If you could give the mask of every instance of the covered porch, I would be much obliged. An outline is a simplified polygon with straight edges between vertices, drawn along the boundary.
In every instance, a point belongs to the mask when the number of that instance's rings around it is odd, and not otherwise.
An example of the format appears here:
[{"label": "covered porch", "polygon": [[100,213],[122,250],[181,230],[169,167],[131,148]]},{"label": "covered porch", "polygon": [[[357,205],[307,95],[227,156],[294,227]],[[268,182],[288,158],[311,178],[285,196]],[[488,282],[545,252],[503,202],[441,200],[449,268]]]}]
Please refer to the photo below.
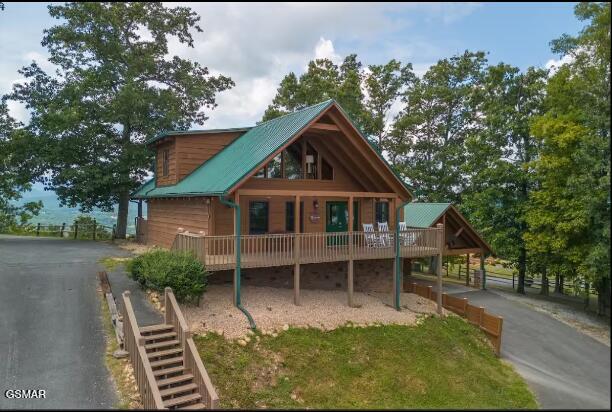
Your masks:
[{"label": "covered porch", "polygon": [[[397,262],[389,274],[393,284],[392,297],[398,284],[394,279],[399,279],[401,292],[401,267],[403,258],[439,257],[443,249],[443,225],[432,228],[408,228],[404,225],[398,226],[402,219],[401,199],[394,193],[322,191],[303,191],[243,189],[235,192],[232,201],[218,199],[235,210],[232,214],[233,234],[211,235],[183,231],[177,234],[172,249],[191,250],[210,271],[234,270],[235,299],[239,296],[240,280],[240,269],[293,266],[294,304],[301,305],[300,288],[301,265],[316,264],[328,262],[346,262],[348,306],[354,307],[354,261],[391,259]],[[291,216],[281,216],[280,220],[292,219],[291,232],[279,233],[242,234],[252,232],[251,212],[245,218],[244,207],[250,208],[251,202],[274,198],[291,199]],[[372,205],[379,204],[383,198],[386,205],[383,223],[375,211],[367,212],[364,208],[354,209],[370,200]],[[304,214],[304,204],[308,205]]]}]

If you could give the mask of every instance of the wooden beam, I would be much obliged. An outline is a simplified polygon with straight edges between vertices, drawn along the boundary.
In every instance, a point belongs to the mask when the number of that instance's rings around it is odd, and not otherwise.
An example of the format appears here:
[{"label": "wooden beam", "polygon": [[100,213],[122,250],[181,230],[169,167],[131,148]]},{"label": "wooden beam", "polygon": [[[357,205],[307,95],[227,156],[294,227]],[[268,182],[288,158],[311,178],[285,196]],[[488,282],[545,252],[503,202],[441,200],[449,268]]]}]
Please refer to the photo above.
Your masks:
[{"label": "wooden beam", "polygon": [[457,237],[463,232],[464,228],[465,227],[460,227],[459,230],[456,231],[454,235],[454,237]]},{"label": "wooden beam", "polygon": [[[294,304],[300,306],[300,265],[299,261],[300,243],[300,239],[297,235],[294,240],[294,257],[295,261],[294,268]],[[296,194],[295,198],[294,215],[294,232],[296,235],[300,233],[300,196]]]},{"label": "wooden beam", "polygon": [[461,255],[469,253],[480,253],[481,249],[479,248],[471,248],[453,249],[445,248],[444,253],[445,256],[450,256]]},{"label": "wooden beam", "polygon": [[468,252],[466,255],[466,286],[469,286],[470,278],[469,270],[470,268],[470,263],[469,258],[470,260],[470,255]]},{"label": "wooden beam", "polygon": [[336,124],[322,123],[318,122],[313,124],[308,128],[311,130],[332,131],[340,131],[340,129]]},{"label": "wooden beam", "polygon": [[244,196],[294,196],[299,195],[303,197],[322,197],[326,196],[331,197],[342,197],[346,198],[350,196],[365,198],[394,198],[398,195],[395,193],[361,192],[339,191],[311,190],[298,190],[270,189],[241,189],[240,194]]},{"label": "wooden beam", "polygon": [[347,153],[345,148],[339,145],[336,137],[327,136],[327,139],[321,139],[317,136],[310,141],[312,142],[316,142],[313,146],[319,153],[323,152],[324,157],[331,161],[332,166],[336,168],[340,166],[345,169],[349,175],[353,175],[360,184],[370,191],[376,191],[379,186],[374,181],[371,176],[364,172],[358,163],[349,155],[344,156],[344,160],[340,159],[337,153]]}]

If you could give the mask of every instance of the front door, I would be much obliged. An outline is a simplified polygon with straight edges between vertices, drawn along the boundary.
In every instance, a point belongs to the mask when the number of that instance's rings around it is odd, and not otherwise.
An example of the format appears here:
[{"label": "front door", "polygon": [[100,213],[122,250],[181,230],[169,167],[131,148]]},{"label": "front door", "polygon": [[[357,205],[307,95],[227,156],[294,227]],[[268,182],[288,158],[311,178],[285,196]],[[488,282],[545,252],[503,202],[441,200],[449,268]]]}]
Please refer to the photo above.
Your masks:
[{"label": "front door", "polygon": [[[348,207],[346,201],[328,201],[326,204],[326,232],[348,232]],[[328,246],[342,244],[346,244],[346,237],[328,237],[327,244]]]}]

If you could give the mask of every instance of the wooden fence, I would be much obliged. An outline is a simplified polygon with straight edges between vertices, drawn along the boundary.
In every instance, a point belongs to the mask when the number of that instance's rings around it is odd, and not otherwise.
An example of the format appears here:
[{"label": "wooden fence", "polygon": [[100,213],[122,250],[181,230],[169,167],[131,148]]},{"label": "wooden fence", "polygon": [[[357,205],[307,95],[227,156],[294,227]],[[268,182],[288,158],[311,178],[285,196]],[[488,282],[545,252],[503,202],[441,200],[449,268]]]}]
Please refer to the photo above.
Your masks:
[{"label": "wooden fence", "polygon": [[141,335],[131,303],[129,290],[122,293],[123,301],[124,348],[129,354],[130,361],[133,367],[136,383],[138,387],[144,409],[166,409],[163,404],[162,398],[149,362],[145,347],[145,340]]},{"label": "wooden fence", "polygon": [[[472,324],[479,327],[487,336],[492,344],[496,355],[499,356],[501,352],[501,346],[503,318],[498,316],[487,313],[483,307],[470,305],[467,298],[459,298],[442,292],[442,301],[443,307],[465,318]],[[431,286],[426,286],[415,283],[411,283],[408,287],[408,292],[414,293],[422,297],[435,301],[437,300],[437,292],[433,291]]]},{"label": "wooden fence", "polygon": [[179,307],[171,288],[165,288],[165,324],[169,325],[173,325],[177,334],[177,338],[180,342],[183,349],[183,357],[184,367],[192,371],[193,377],[193,382],[197,385],[199,393],[208,409],[219,409],[219,399],[211,380],[202,362],[192,337],[186,321]]}]

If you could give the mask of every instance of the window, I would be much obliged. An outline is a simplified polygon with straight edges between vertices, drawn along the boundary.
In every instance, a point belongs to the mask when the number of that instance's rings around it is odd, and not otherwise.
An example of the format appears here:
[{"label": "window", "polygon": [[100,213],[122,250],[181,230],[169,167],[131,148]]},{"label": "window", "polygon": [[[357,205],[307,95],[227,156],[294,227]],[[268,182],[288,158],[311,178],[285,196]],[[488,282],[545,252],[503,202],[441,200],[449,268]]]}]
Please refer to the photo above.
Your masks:
[{"label": "window", "polygon": [[254,177],[261,178],[265,178],[266,176],[266,166],[265,166],[258,170],[254,176]]},{"label": "window", "polygon": [[162,152],[162,176],[165,177],[169,176],[169,149],[164,149]]},{"label": "window", "polygon": [[268,201],[251,201],[249,204],[249,234],[264,234],[268,232]]},{"label": "window", "polygon": [[308,143],[306,151],[306,172],[305,179],[317,179],[318,175],[317,172],[318,158],[318,154],[316,150]]},{"label": "window", "polygon": [[389,204],[390,203],[386,202],[377,201],[375,205],[375,212],[376,222],[379,223],[384,222],[388,222],[389,220]]},{"label": "window", "polygon": [[[286,202],[286,211],[285,215],[286,219],[286,225],[285,230],[288,232],[295,232],[294,221],[295,223],[295,202]],[[300,204],[300,233],[303,233],[304,229],[304,223],[303,219],[304,213],[304,203],[303,200]]]},{"label": "window", "polygon": [[302,150],[300,144],[293,144],[286,149],[283,153],[283,157],[285,172],[284,177],[288,179],[298,179],[302,178]]},{"label": "window", "polygon": [[282,156],[283,155],[279,154],[267,164],[267,177],[270,178],[282,178]]},{"label": "window", "polygon": [[323,157],[321,167],[321,176],[323,180],[333,180],[334,176],[334,172],[332,167]]}]

